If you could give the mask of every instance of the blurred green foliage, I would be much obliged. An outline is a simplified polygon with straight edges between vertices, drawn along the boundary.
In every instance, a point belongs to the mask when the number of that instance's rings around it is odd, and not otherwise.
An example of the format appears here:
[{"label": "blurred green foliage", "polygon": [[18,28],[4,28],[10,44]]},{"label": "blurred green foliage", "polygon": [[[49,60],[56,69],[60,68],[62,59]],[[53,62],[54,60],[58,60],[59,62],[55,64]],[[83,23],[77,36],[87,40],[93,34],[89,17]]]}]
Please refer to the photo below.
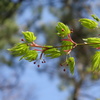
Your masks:
[{"label": "blurred green foliage", "polygon": [[8,45],[12,44],[10,45],[12,45],[17,42],[18,42],[18,36],[16,35],[18,31],[18,28],[14,21],[15,20],[7,19],[6,19],[3,24],[0,25],[0,49],[2,49]]},{"label": "blurred green foliage", "polygon": [[14,2],[11,0],[0,0],[0,24],[4,23],[5,20],[12,17],[16,12],[18,8],[19,7],[21,2],[22,2],[22,0],[18,0],[18,2]]},{"label": "blurred green foliage", "polygon": [[11,46],[12,46],[19,41],[18,32],[18,27],[15,21],[15,16],[16,12],[22,1],[23,0],[18,0],[18,2],[14,2],[11,0],[0,0],[0,52],[2,55],[0,55],[0,62],[7,64],[11,64],[11,59],[8,60],[10,61],[7,61],[5,55],[4,57],[2,53],[2,52],[6,51],[7,48]]}]

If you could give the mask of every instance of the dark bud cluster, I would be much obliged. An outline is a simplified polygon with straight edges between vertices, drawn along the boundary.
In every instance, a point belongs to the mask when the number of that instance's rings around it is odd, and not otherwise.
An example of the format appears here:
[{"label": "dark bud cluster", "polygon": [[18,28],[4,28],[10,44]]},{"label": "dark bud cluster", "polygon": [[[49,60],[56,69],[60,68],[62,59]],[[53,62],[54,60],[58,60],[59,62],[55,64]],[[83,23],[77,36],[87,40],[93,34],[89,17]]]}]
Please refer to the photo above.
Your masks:
[{"label": "dark bud cluster", "polygon": [[[67,67],[68,65],[65,61],[64,63],[60,64],[61,67]],[[64,68],[63,70],[65,73],[66,69],[66,68]]]},{"label": "dark bud cluster", "polygon": [[[45,63],[47,62],[43,59],[41,63]],[[37,67],[40,67],[40,64],[38,63]],[[32,63],[35,64],[38,62],[36,61],[34,62]]]},{"label": "dark bud cluster", "polygon": [[46,63],[47,62],[43,59],[42,63]]}]

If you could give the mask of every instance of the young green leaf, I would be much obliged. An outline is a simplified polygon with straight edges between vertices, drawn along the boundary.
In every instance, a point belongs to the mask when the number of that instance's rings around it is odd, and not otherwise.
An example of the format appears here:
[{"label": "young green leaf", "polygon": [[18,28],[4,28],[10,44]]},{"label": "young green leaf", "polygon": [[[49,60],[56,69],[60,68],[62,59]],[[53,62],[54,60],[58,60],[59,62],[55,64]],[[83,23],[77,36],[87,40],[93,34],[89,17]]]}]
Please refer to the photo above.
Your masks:
[{"label": "young green leaf", "polygon": [[74,70],[75,62],[74,57],[69,57],[66,61],[66,62],[68,65],[71,73],[74,74]]},{"label": "young green leaf", "polygon": [[20,60],[24,59],[30,61],[30,62],[37,59],[38,55],[37,51],[35,50],[27,50],[29,51],[25,54],[23,54],[25,55],[21,57]]},{"label": "young green leaf", "polygon": [[90,29],[94,29],[94,28],[98,27],[98,23],[90,19],[84,18],[83,18],[79,20],[83,26]]},{"label": "young green leaf", "polygon": [[71,50],[73,47],[73,43],[70,41],[63,41],[61,42],[62,46],[61,49],[61,53],[65,53],[65,50]]},{"label": "young green leaf", "polygon": [[93,55],[92,60],[92,71],[100,71],[100,51],[98,51]]},{"label": "young green leaf", "polygon": [[96,37],[89,37],[91,38],[82,39],[88,43],[91,43],[89,45],[95,48],[96,48],[100,47],[100,38]]},{"label": "young green leaf", "polygon": [[99,22],[100,20],[95,14],[92,14],[91,17],[95,19],[95,20]]},{"label": "young green leaf", "polygon": [[32,42],[37,39],[35,38],[37,37],[35,37],[33,32],[25,31],[27,32],[22,32],[22,34],[23,34],[26,41],[28,42]]},{"label": "young green leaf", "polygon": [[17,56],[21,56],[24,55],[29,49],[29,45],[28,47],[26,43],[17,43],[13,48],[9,49],[8,50],[12,52],[13,55]]},{"label": "young green leaf", "polygon": [[58,26],[57,24],[56,29],[58,32],[57,34],[62,37],[64,37],[71,33],[69,27],[64,24],[60,22],[58,22]]},{"label": "young green leaf", "polygon": [[59,50],[55,48],[51,48],[51,49],[46,50],[44,53],[46,57],[50,57],[52,60],[52,58],[56,58],[60,56],[61,56],[61,54]]}]

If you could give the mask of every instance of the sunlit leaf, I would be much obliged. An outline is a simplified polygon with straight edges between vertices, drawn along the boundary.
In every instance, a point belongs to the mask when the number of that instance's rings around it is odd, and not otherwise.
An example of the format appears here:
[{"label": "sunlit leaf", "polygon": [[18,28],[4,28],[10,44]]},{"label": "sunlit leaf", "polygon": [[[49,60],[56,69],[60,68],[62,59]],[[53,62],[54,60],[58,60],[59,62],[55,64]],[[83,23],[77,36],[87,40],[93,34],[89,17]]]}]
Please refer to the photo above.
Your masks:
[{"label": "sunlit leaf", "polygon": [[24,55],[29,49],[29,45],[28,47],[26,43],[17,43],[13,48],[9,49],[8,50],[12,52],[13,55],[17,56],[21,56]]},{"label": "sunlit leaf", "polygon": [[66,61],[70,69],[70,71],[73,75],[74,74],[74,70],[75,62],[74,57],[69,57]]},{"label": "sunlit leaf", "polygon": [[70,35],[70,31],[69,27],[64,24],[60,22],[59,21],[56,27],[56,30],[59,32],[57,34],[62,37],[64,37],[68,35],[69,33]]},{"label": "sunlit leaf", "polygon": [[63,51],[67,50],[71,50],[73,47],[73,43],[70,41],[62,41],[61,44],[62,44],[61,51],[62,53],[66,53]]},{"label": "sunlit leaf", "polygon": [[37,51],[35,50],[28,50],[28,51],[25,55],[20,58],[20,60],[24,59],[30,61],[36,60],[38,55]]},{"label": "sunlit leaf", "polygon": [[44,53],[46,57],[55,58],[59,57],[60,55],[61,57],[61,53],[58,49],[54,48],[52,48],[47,50],[44,52]]},{"label": "sunlit leaf", "polygon": [[90,29],[94,29],[94,28],[98,27],[98,23],[90,19],[84,18],[83,18],[79,20],[83,26]]},{"label": "sunlit leaf", "polygon": [[97,21],[99,22],[100,20],[95,14],[90,15]]},{"label": "sunlit leaf", "polygon": [[32,42],[37,39],[35,38],[37,37],[35,37],[33,32],[25,31],[27,32],[22,32],[22,34],[23,34],[26,41],[28,42]]},{"label": "sunlit leaf", "polygon": [[89,45],[95,48],[96,48],[100,47],[100,38],[96,37],[92,37],[90,38],[82,39],[88,43],[91,43]]},{"label": "sunlit leaf", "polygon": [[98,51],[93,55],[92,60],[92,70],[95,71],[95,70],[100,71],[100,51]]}]

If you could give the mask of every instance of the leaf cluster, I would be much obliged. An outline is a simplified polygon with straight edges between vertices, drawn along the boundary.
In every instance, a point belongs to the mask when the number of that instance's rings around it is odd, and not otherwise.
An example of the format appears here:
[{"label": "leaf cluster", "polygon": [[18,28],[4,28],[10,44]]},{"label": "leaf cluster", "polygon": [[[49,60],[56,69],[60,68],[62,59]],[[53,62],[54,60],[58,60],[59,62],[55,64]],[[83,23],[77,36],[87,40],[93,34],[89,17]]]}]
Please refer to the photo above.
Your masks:
[{"label": "leaf cluster", "polygon": [[[26,41],[25,41],[25,43],[18,43],[13,47],[14,48],[8,49],[9,51],[11,51],[13,55],[15,55],[15,56],[23,56],[20,58],[21,61],[22,59],[28,60],[28,61],[32,61],[37,59],[38,54],[36,50],[31,50],[29,49],[30,48],[30,45],[28,44],[29,42],[33,42],[37,38],[34,36],[34,33],[26,31],[26,32],[22,32],[23,35],[23,34]],[[27,42],[28,42],[28,43]]]}]

